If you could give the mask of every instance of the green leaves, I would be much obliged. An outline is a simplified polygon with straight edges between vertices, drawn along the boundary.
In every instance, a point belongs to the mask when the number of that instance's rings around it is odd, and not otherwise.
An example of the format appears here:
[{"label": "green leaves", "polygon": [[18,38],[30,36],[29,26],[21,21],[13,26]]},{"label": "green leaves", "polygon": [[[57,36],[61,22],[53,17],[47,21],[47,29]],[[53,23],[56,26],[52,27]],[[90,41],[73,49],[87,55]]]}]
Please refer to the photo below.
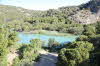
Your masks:
[{"label": "green leaves", "polygon": [[11,51],[9,51],[9,47],[10,47],[15,44],[16,44],[17,38],[16,40],[17,37],[15,36],[17,36],[15,32],[11,31],[4,25],[3,27],[3,24],[0,28],[0,57],[1,61],[0,59],[0,65],[3,66],[7,66],[7,53]]},{"label": "green leaves", "polygon": [[29,45],[35,49],[40,49],[42,46],[42,41],[39,39],[34,39],[30,41],[32,43]]},{"label": "green leaves", "polygon": [[58,51],[58,47],[60,47],[60,43],[55,40],[56,39],[50,38],[48,41],[48,46],[49,50],[54,52],[57,51]]},{"label": "green leaves", "polygon": [[96,28],[93,26],[86,25],[84,26],[84,30],[83,34],[89,36],[97,34],[96,33]]},{"label": "green leaves", "polygon": [[26,65],[24,66],[30,65],[28,66],[33,65],[33,62],[37,61],[39,59],[40,55],[39,54],[39,50],[41,49],[42,45],[42,41],[39,39],[33,39],[29,42],[31,42],[31,44],[23,45],[19,48],[19,50],[21,54],[18,59],[17,57],[14,62],[13,66],[17,66],[17,65],[21,66],[19,65],[23,66]]},{"label": "green leaves", "polygon": [[76,42],[78,41],[74,42],[67,48],[74,48],[87,49],[88,51],[92,51],[94,48],[92,43],[81,41]]},{"label": "green leaves", "polygon": [[100,34],[100,22],[97,22],[96,26],[96,30],[97,34]]},{"label": "green leaves", "polygon": [[89,40],[88,36],[82,35],[75,40],[77,41],[88,41]]},{"label": "green leaves", "polygon": [[77,66],[84,62],[85,60],[86,62],[89,58],[89,52],[93,50],[94,49],[93,44],[92,44],[88,42],[78,41],[79,42],[74,42],[67,46],[68,47],[63,49],[59,52],[58,61],[58,66],[64,65],[67,66]]}]

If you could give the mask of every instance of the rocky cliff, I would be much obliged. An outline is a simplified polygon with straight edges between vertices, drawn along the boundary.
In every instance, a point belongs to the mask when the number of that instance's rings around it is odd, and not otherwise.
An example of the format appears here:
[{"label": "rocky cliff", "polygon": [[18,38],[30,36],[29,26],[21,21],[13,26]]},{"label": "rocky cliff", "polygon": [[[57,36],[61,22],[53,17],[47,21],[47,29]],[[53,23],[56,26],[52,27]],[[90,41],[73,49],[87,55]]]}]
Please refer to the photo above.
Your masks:
[{"label": "rocky cliff", "polygon": [[94,23],[98,21],[100,21],[100,0],[92,0],[88,2],[88,3],[80,5],[79,8],[80,8],[79,12],[78,10],[76,14],[75,12],[75,14],[70,16],[69,18],[72,20],[73,20],[78,23],[85,24],[89,24]]}]

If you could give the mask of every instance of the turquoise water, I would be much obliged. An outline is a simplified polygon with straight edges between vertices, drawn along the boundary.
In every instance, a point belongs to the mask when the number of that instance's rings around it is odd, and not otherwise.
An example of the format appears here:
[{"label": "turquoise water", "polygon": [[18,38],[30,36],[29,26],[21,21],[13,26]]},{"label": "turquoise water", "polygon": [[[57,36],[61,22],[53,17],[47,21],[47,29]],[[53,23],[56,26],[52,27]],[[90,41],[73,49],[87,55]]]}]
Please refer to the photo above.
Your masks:
[{"label": "turquoise water", "polygon": [[46,43],[44,44],[48,44],[48,40],[51,38],[55,39],[56,41],[62,44],[69,42],[75,41],[75,39],[79,36],[53,36],[49,35],[37,34],[31,34],[19,33],[18,36],[20,39],[19,43],[29,44],[30,42],[30,40],[38,38],[36,39],[40,39]]}]

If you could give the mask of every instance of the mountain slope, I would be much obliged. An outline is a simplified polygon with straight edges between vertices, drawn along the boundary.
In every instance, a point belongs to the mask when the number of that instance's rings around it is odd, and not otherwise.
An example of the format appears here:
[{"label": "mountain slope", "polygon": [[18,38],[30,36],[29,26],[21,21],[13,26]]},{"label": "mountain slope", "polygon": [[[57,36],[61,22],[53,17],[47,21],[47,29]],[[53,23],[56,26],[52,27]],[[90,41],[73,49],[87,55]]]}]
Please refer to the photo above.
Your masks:
[{"label": "mountain slope", "polygon": [[88,3],[80,5],[79,8],[80,8],[79,12],[78,10],[76,14],[75,12],[75,14],[70,16],[69,18],[72,20],[76,21],[77,23],[84,24],[89,24],[94,23],[98,21],[100,21],[100,0],[92,0],[88,2]]},{"label": "mountain slope", "polygon": [[55,17],[53,16],[58,17],[62,17],[67,18],[73,21],[74,22],[81,24],[89,24],[94,23],[98,21],[100,21],[100,0],[92,0],[88,2],[88,3],[77,6],[62,7],[61,7],[57,9],[52,9],[45,11],[43,11],[29,10],[18,7],[13,6],[1,5],[0,6],[0,15],[2,15],[0,18],[0,22],[9,22],[17,19],[18,20],[22,20],[27,17],[38,17],[36,18],[40,17],[44,18],[42,17],[49,17],[47,16],[51,17]]},{"label": "mountain slope", "polygon": [[[39,16],[43,14],[42,11],[30,10],[29,10],[19,7],[7,5],[0,5],[0,15],[2,15],[0,18],[0,22],[9,22],[15,20],[22,20],[26,17],[37,16]],[[33,16],[33,14],[34,14],[34,15]]]},{"label": "mountain slope", "polygon": [[82,8],[88,9],[93,12],[97,13],[100,9],[100,0],[90,0],[92,1],[87,2],[89,3],[83,4],[79,7],[81,8],[84,9]]}]

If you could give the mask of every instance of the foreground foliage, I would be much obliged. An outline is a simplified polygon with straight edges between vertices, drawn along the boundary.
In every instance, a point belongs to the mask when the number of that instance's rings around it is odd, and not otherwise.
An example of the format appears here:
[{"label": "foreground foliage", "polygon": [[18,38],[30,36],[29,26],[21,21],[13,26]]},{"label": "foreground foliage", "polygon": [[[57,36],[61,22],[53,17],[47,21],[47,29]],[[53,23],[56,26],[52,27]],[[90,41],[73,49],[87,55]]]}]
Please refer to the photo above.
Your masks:
[{"label": "foreground foliage", "polygon": [[99,61],[100,57],[100,33],[98,32],[100,32],[99,28],[100,28],[99,24],[100,22],[97,22],[97,24],[92,25],[94,24],[88,25],[84,25],[84,30],[82,35],[75,40],[77,41],[64,45],[64,48],[60,50],[58,58],[58,64],[56,65],[60,66],[64,66],[62,65],[67,66],[99,66],[100,64],[99,63],[100,59]]},{"label": "foreground foliage", "polygon": [[33,66],[35,62],[39,59],[40,54],[39,53],[40,48],[41,50],[42,45],[42,41],[39,39],[34,39],[30,41],[32,43],[28,45],[21,45],[23,46],[19,48],[19,50],[20,56],[15,59],[13,66],[31,66],[32,65]]}]

